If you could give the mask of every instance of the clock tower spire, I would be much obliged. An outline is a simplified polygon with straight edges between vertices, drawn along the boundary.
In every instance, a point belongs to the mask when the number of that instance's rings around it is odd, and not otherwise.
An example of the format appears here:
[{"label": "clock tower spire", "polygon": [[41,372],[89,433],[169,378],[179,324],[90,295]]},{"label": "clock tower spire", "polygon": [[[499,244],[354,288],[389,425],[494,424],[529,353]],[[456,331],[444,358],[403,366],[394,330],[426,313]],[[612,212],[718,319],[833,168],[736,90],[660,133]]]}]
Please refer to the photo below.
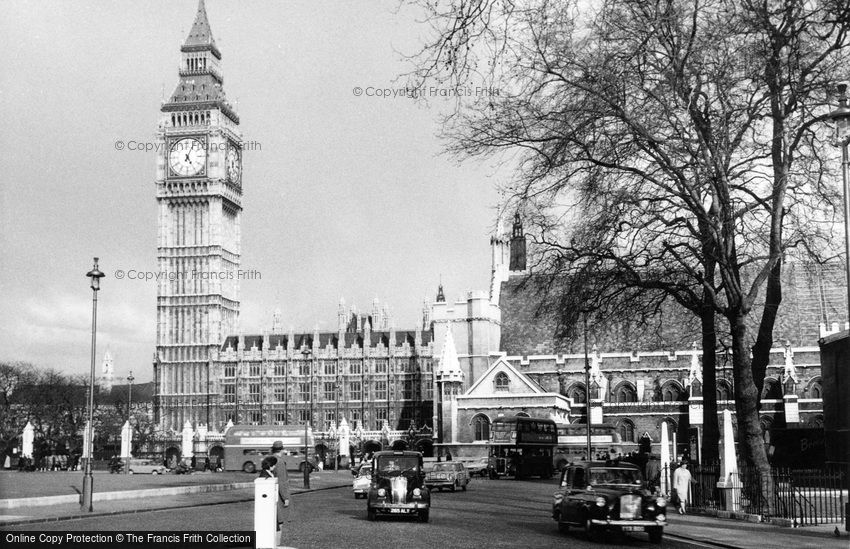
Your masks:
[{"label": "clock tower spire", "polygon": [[222,341],[236,330],[239,311],[239,276],[241,260],[242,137],[239,118],[224,92],[220,53],[212,35],[204,0],[200,0],[192,29],[180,49],[179,81],[172,94],[162,105],[157,137],[156,197],[158,205],[158,235],[157,344],[154,368],[156,412],[162,428],[179,430],[187,422],[216,424],[227,419],[218,417],[219,375],[214,369]]}]

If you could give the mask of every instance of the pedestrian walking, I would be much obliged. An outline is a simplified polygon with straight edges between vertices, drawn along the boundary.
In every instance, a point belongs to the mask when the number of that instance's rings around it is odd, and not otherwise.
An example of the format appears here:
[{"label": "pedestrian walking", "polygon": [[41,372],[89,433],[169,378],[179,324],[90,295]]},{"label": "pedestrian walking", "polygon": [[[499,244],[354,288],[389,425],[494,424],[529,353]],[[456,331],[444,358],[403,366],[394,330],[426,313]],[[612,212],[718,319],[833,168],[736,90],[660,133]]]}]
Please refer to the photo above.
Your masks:
[{"label": "pedestrian walking", "polygon": [[291,522],[290,511],[290,492],[288,480],[287,464],[283,456],[283,445],[282,441],[275,441],[272,446],[272,455],[267,457],[263,460],[273,457],[278,465],[273,471],[278,479],[278,490],[279,496],[277,504],[277,528],[279,532],[279,545],[284,545],[283,540],[283,522]]},{"label": "pedestrian walking", "polygon": [[675,492],[675,496],[678,500],[678,512],[683,515],[686,514],[686,506],[689,500],[691,484],[695,482],[693,479],[686,462],[683,462],[675,471],[673,477],[673,488]]}]

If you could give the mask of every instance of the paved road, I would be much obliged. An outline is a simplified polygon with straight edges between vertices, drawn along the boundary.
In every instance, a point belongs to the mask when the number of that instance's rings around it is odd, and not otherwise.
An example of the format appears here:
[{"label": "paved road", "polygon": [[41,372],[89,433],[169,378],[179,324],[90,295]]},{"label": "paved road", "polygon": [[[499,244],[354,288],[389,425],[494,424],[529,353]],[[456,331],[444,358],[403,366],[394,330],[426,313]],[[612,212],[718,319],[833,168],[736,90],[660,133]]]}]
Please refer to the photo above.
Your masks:
[{"label": "paved road", "polygon": [[[319,547],[327,549],[336,547],[369,548],[380,546],[438,549],[461,547],[504,548],[527,547],[592,547],[600,549],[608,547],[657,547],[648,541],[645,534],[594,544],[587,542],[581,534],[559,534],[548,512],[554,486],[551,482],[479,481],[475,480],[467,492],[434,493],[430,524],[404,520],[381,520],[373,522],[366,521],[365,500],[355,500],[349,487],[299,494],[294,499],[291,520],[287,525],[287,544],[297,548]],[[45,531],[90,530],[132,531],[145,530],[253,530],[252,503],[238,503],[199,507],[192,507],[179,511],[160,511],[110,517],[106,523],[101,519],[88,519],[39,524],[36,529]],[[673,548],[694,547],[688,544],[665,540],[663,547]],[[8,530],[33,530],[33,525],[9,526]]]}]

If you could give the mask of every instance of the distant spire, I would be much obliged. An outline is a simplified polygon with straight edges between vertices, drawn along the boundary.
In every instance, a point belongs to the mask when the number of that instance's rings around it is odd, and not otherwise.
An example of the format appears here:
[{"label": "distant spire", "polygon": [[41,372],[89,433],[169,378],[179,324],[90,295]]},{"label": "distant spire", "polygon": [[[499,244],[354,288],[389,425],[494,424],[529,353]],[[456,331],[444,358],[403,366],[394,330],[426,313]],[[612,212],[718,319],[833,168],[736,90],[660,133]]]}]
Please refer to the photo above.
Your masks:
[{"label": "distant spire", "polygon": [[446,302],[443,287],[440,276],[440,281],[438,286],[438,290],[436,298],[436,302]]}]

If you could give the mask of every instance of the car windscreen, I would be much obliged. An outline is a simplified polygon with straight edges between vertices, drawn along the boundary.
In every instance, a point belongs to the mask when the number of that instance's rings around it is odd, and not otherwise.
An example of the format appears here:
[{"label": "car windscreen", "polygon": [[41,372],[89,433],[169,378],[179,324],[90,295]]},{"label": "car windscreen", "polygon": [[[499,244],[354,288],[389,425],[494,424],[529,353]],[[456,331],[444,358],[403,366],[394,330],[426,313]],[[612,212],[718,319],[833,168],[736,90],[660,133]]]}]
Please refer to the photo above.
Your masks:
[{"label": "car windscreen", "polygon": [[377,459],[377,473],[383,476],[397,476],[406,473],[412,472],[417,470],[419,462],[418,456],[382,456]]},{"label": "car windscreen", "polygon": [[439,463],[435,464],[434,465],[432,471],[447,471],[452,470],[452,468],[451,464]]},{"label": "car windscreen", "polygon": [[614,468],[607,467],[603,468],[590,468],[590,474],[589,483],[594,486],[605,485],[641,485],[643,480],[640,471],[636,469],[626,468]]}]

